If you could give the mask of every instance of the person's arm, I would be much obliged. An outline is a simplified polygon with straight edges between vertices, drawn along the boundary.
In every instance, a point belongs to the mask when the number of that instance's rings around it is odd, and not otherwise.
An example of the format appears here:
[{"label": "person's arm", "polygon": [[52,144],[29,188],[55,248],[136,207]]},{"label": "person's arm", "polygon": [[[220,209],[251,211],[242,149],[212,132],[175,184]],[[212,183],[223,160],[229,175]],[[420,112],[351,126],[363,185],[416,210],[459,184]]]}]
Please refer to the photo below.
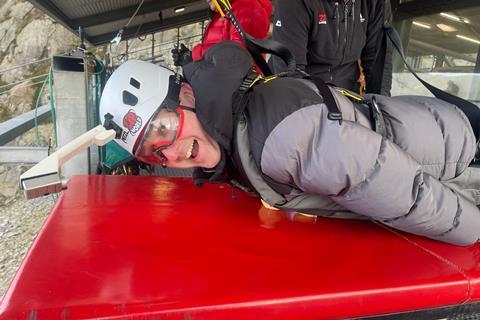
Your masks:
[{"label": "person's arm", "polygon": [[[292,53],[296,61],[297,66],[304,71],[307,64],[307,57],[309,41],[309,35],[312,18],[311,13],[305,4],[303,0],[276,0],[275,13],[273,23],[272,39],[285,45]],[[272,56],[269,63],[275,73],[286,71],[287,67],[283,60],[278,57]]]},{"label": "person's arm", "polygon": [[[232,10],[237,20],[242,27],[244,31],[253,37],[261,39],[267,37],[268,35],[270,23],[269,16],[272,10],[269,2],[264,3],[267,7],[262,6],[258,0],[254,0],[250,1],[244,1],[234,2],[232,5]],[[229,39],[237,42],[241,44],[245,47],[245,45],[239,33],[230,22],[228,25],[228,31]]]},{"label": "person's arm", "polygon": [[[370,129],[349,121],[343,121],[341,125],[326,118],[326,107],[311,106],[296,112],[288,117],[272,131],[266,141],[262,153],[261,164],[262,172],[277,182],[295,186],[306,193],[327,196],[341,206],[356,213],[366,216],[397,229],[458,245],[468,245],[476,242],[480,237],[480,211],[475,205],[424,171],[419,163],[396,145]],[[317,119],[321,119],[320,126]]]},{"label": "person's arm", "polygon": [[367,22],[366,41],[361,56],[361,62],[366,82],[366,93],[380,93],[381,80],[383,76],[383,67],[385,59],[385,47],[383,42],[385,41],[383,28],[385,16],[385,0],[378,0],[374,1],[370,1],[375,5],[370,10]]},{"label": "person's arm", "polygon": [[201,59],[203,55],[203,47],[202,43],[199,43],[193,47],[192,50],[191,56],[193,60],[193,61],[197,61]]}]

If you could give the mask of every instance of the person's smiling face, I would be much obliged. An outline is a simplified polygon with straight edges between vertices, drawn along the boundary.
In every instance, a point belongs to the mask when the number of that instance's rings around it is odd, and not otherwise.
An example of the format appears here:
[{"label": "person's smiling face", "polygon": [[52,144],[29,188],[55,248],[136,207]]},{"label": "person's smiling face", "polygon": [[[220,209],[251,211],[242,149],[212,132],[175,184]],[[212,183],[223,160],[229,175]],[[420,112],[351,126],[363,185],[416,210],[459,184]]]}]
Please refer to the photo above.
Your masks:
[{"label": "person's smiling face", "polygon": [[[180,134],[172,145],[161,151],[164,157],[163,159],[156,153],[152,151],[155,150],[154,144],[148,145],[144,145],[145,151],[143,161],[154,164],[158,164],[162,163],[168,167],[175,168],[188,168],[195,167],[212,168],[216,166],[220,160],[221,155],[220,148],[217,142],[207,134],[201,125],[195,113],[188,110],[184,110],[183,128]],[[191,87],[184,83],[180,92],[180,104],[191,108],[195,108],[195,101]]]}]

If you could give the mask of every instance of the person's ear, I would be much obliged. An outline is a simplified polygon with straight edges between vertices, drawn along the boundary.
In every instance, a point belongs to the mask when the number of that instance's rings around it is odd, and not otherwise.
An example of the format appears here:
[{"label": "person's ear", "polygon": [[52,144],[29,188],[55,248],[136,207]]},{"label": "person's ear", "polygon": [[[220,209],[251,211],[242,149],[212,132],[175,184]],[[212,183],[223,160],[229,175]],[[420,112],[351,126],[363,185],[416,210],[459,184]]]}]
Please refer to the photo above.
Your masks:
[{"label": "person's ear", "polygon": [[195,99],[192,88],[191,87],[188,83],[182,83],[180,92],[179,99],[180,104],[188,107],[195,108]]}]

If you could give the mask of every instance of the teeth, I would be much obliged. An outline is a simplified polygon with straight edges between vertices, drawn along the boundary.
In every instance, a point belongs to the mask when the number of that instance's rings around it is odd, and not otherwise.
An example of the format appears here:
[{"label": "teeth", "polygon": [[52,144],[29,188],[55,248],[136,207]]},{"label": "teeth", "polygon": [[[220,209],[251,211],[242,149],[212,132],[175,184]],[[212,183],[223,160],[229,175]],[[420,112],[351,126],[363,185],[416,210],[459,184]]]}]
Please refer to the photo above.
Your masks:
[{"label": "teeth", "polygon": [[188,150],[187,151],[186,155],[186,159],[189,159],[191,157],[193,150],[194,145],[194,141],[192,141],[192,143]]}]

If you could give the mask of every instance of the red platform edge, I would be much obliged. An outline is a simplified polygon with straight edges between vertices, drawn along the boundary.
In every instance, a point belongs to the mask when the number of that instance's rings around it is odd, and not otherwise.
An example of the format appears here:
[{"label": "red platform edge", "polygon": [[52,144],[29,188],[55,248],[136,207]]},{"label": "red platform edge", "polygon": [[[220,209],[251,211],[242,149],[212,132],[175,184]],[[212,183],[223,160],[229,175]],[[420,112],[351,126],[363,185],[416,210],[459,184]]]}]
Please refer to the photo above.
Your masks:
[{"label": "red platform edge", "polygon": [[458,247],[398,232],[372,222],[320,219],[314,224],[289,221],[286,216],[263,209],[257,199],[224,185],[208,186],[198,189],[186,178],[101,176],[73,176],[69,182],[69,189],[63,193],[32,245],[0,303],[0,319],[95,318],[112,319],[146,317],[177,319],[242,319],[249,318],[302,319],[325,319],[369,316],[412,311],[475,302],[479,300],[480,246]]}]

